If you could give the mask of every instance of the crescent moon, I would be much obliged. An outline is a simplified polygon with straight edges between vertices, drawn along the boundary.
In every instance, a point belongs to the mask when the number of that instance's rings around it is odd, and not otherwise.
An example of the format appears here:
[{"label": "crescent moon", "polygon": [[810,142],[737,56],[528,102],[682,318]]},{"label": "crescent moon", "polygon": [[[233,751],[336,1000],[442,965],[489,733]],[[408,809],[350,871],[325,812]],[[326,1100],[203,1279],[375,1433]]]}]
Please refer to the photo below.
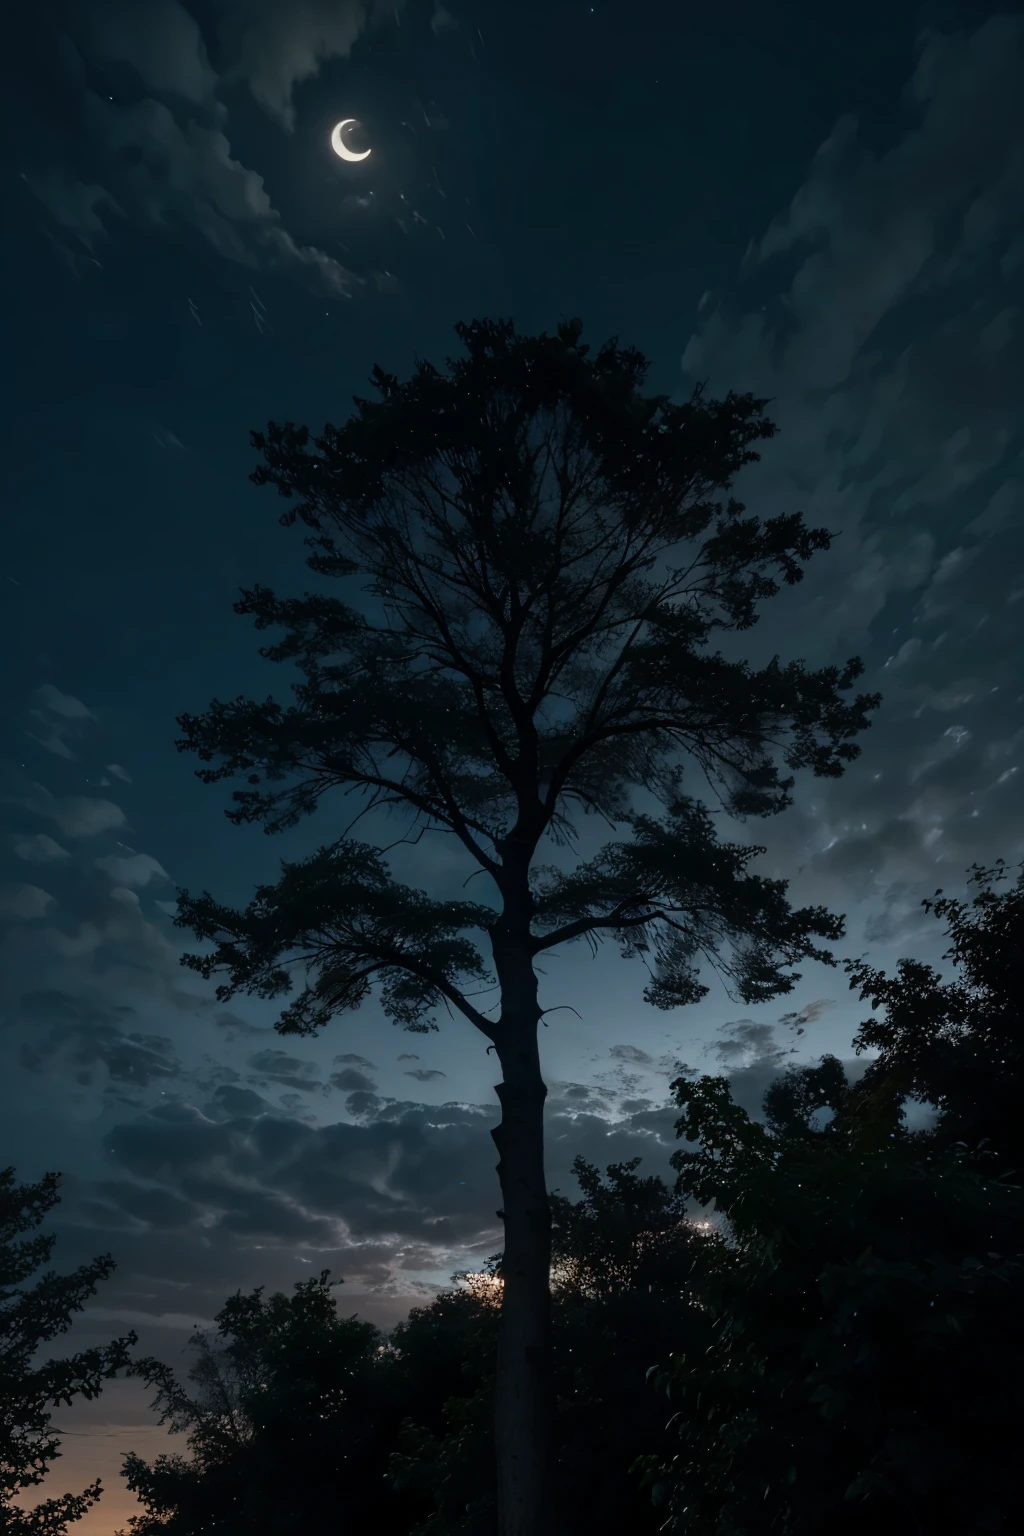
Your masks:
[{"label": "crescent moon", "polygon": [[339,157],[348,162],[359,162],[365,160],[371,153],[370,149],[360,152],[355,152],[346,145],[343,138],[343,130],[358,120],[351,118],[340,121],[334,128],[331,135],[331,145],[334,151]]}]

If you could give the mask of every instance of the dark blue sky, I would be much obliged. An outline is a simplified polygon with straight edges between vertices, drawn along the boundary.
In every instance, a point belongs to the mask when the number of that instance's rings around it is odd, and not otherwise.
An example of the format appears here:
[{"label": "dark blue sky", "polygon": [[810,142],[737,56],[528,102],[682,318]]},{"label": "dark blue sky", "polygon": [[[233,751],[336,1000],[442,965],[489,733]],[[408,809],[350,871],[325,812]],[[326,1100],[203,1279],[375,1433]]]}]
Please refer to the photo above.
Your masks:
[{"label": "dark blue sky", "polygon": [[[849,916],[849,953],[936,955],[943,946],[917,904],[939,884],[960,889],[972,859],[1022,857],[1020,624],[1024,609],[1021,313],[1024,259],[1024,23],[987,6],[575,4],[366,4],[356,0],[47,0],[8,19],[0,110],[7,133],[3,330],[8,384],[3,494],[0,887],[4,923],[0,1043],[9,1098],[0,1163],[67,1170],[61,1262],[110,1249],[122,1263],[91,1328],[130,1317],[150,1347],[172,1353],[237,1285],[285,1285],[325,1263],[347,1277],[346,1301],[386,1321],[455,1268],[495,1250],[492,1065],[460,1022],[425,1040],[401,1035],[369,1005],[318,1042],[281,1042],[262,1004],[221,1010],[180,971],[168,913],[177,883],[242,900],[285,850],[224,822],[219,791],[200,787],[174,748],[176,714],[279,683],[230,605],[240,584],[304,585],[299,536],[277,526],[281,502],[250,484],[249,430],[273,420],[342,421],[375,361],[397,374],[454,350],[456,319],[509,314],[526,330],[580,313],[594,342],[616,333],[651,356],[653,388],[762,391],[783,431],[739,490],[757,512],[793,510],[843,532],[832,553],[743,640],[753,660],[778,652],[819,663],[861,653],[886,702],[857,767],[839,785],[804,784],[794,809],[766,831],[766,866]],[[641,1001],[644,974],[609,953],[571,949],[551,966],[543,1002],[579,1010],[554,1014],[544,1042],[551,1092],[551,1182],[567,1187],[571,1157],[666,1159],[673,1121],[662,1105],[673,1060],[729,1070],[751,1106],[789,1053],[846,1052],[860,1009],[839,973],[810,970],[790,1008],[802,1009],[802,1036],[777,1023],[785,1005],[738,1013],[720,992],[686,1016],[656,1014]],[[156,1449],[141,1400],[120,1388],[86,1414],[58,1474],[70,1488],[129,1446]],[[394,866],[419,882],[460,884],[466,871],[438,843]],[[355,116],[372,156],[348,167],[329,151],[331,124]],[[112,1531],[127,1506],[114,1488],[88,1530]],[[359,1117],[347,1097],[373,1085],[376,1109]]]}]

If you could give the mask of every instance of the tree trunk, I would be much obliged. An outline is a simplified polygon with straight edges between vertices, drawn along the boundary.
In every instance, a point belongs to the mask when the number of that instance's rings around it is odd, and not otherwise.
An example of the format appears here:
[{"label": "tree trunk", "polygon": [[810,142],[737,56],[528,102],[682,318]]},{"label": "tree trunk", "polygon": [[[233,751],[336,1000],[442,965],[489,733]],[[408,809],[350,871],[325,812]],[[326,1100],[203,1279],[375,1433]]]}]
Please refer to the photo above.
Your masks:
[{"label": "tree trunk", "polygon": [[537,985],[531,958],[525,949],[502,955],[497,968],[502,985],[502,1014],[495,1045],[505,1080],[495,1088],[502,1108],[502,1121],[492,1134],[500,1159],[497,1169],[502,1193],[504,1227],[503,1288],[496,1377],[496,1439],[499,1536],[551,1536],[552,1524],[549,1480],[550,1422],[550,1298],[551,1216],[544,1166],[543,1112],[547,1091],[540,1072]]}]

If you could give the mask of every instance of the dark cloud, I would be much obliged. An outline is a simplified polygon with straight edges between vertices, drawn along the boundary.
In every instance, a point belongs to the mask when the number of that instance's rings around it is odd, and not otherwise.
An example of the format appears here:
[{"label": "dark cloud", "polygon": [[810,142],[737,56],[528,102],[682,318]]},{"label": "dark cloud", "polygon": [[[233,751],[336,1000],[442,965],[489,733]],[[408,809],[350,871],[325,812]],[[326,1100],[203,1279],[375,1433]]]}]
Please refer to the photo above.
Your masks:
[{"label": "dark cloud", "polygon": [[195,1226],[204,1214],[202,1206],[158,1186],[146,1186],[123,1181],[118,1182],[104,1181],[97,1184],[96,1189],[106,1202],[106,1210],[122,1213],[144,1224],[148,1228],[171,1231]]},{"label": "dark cloud", "polygon": [[810,1015],[824,1007],[822,1003],[811,1003],[800,1014],[794,1013],[777,1022],[743,1019],[729,1022],[719,1027],[719,1038],[708,1045],[705,1053],[713,1058],[713,1065],[696,1070],[688,1067],[682,1075],[699,1075],[700,1071],[710,1071],[728,1076],[733,1099],[750,1114],[760,1117],[765,1091],[796,1057],[796,1047],[779,1039],[780,1029],[794,1022],[805,1012]]},{"label": "dark cloud", "polygon": [[149,0],[143,12],[129,0],[100,0],[96,3],[74,5],[70,13],[70,23],[75,37],[90,58],[107,67],[128,66],[152,91],[200,107],[214,102],[219,80],[210,62],[203,36],[193,15],[177,0]]},{"label": "dark cloud", "polygon": [[122,809],[111,802],[97,797],[82,796],[56,797],[42,784],[30,784],[21,795],[4,796],[8,802],[22,807],[38,817],[54,822],[65,836],[74,839],[91,838],[125,826],[126,818]]},{"label": "dark cloud", "polygon": [[263,1035],[273,1035],[272,1026],[257,1026],[229,1012],[218,1012],[211,1021],[218,1030],[224,1030],[227,1040]]},{"label": "dark cloud", "polygon": [[828,1009],[835,1007],[834,999],[818,999],[811,1001],[795,1012],[784,1015],[779,1022],[789,1025],[804,1026],[819,1021]]},{"label": "dark cloud", "polygon": [[[273,1108],[247,1090],[221,1085],[208,1113],[181,1102],[159,1104],[112,1130],[105,1142],[107,1157],[120,1172],[95,1189],[95,1197],[150,1228],[150,1246],[136,1233],[130,1264],[147,1275],[162,1249],[157,1237],[172,1221],[213,1236],[230,1233],[232,1245],[260,1245],[260,1265],[273,1264],[272,1250],[331,1252],[347,1254],[347,1272],[359,1285],[404,1275],[450,1268],[470,1251],[493,1252],[501,1239],[495,1216],[498,1190],[489,1153],[497,1106],[454,1104],[429,1106],[380,1098],[365,1091],[353,1092],[345,1104],[354,1121],[314,1126]],[[572,1187],[571,1164],[577,1153],[600,1165],[641,1155],[649,1170],[667,1174],[677,1110],[644,1098],[616,1106],[614,1090],[566,1084],[552,1090],[548,1112],[549,1175],[554,1185]],[[152,1192],[157,1189],[174,1198],[162,1203]]]},{"label": "dark cloud", "polygon": [[311,1060],[298,1058],[278,1049],[266,1049],[248,1058],[247,1066],[260,1082],[272,1082],[303,1092],[322,1088],[319,1066]]},{"label": "dark cloud", "polygon": [[357,1053],[349,1052],[333,1056],[334,1065],[343,1066],[351,1065],[367,1071],[373,1071],[377,1070],[374,1063]]},{"label": "dark cloud", "polygon": [[[194,227],[223,259],[253,270],[267,270],[298,277],[324,296],[349,297],[360,281],[321,248],[299,244],[286,229],[265,187],[263,177],[234,158],[228,137],[219,124],[203,125],[192,120],[182,123],[165,103],[151,98],[123,106],[86,92],[84,104],[86,129],[103,158],[108,185],[116,202],[141,223],[153,226],[174,219]],[[60,206],[50,198],[50,211],[60,218]]]},{"label": "dark cloud", "polygon": [[[766,394],[783,432],[745,482],[745,499],[765,513],[801,508],[810,522],[842,531],[834,552],[813,563],[804,585],[765,612],[758,644],[795,654],[820,662],[859,650],[868,663],[867,686],[882,689],[885,701],[857,765],[836,785],[800,784],[796,811],[765,832],[773,867],[789,875],[800,866],[796,890],[844,910],[859,902],[890,903],[889,892],[961,879],[967,864],[1024,847],[1024,803],[1013,787],[1024,749],[1024,714],[1018,660],[1023,647],[1024,485],[1020,472],[1024,394],[1024,353],[1018,343],[1024,310],[1024,271],[1019,212],[1024,194],[1024,17],[996,15],[969,33],[924,33],[905,101],[906,124],[876,149],[851,117],[837,122],[787,209],[752,244],[730,297],[704,304],[682,360],[685,374]],[[870,918],[874,937],[886,937],[878,911]]]},{"label": "dark cloud", "polygon": [[728,1023],[720,1027],[719,1033],[726,1037],[709,1045],[708,1050],[723,1067],[735,1069],[755,1062],[780,1068],[794,1052],[794,1047],[781,1045],[776,1036],[777,1024],[745,1019]]},{"label": "dark cloud", "polygon": [[28,920],[43,917],[54,903],[54,898],[46,891],[40,887],[22,882],[0,882],[0,916]]},{"label": "dark cloud", "polygon": [[56,1074],[62,1059],[70,1066],[78,1083],[89,1083],[96,1068],[104,1068],[114,1084],[141,1088],[179,1076],[181,1067],[170,1038],[129,1029],[134,1013],[129,1007],[106,1008],[53,989],[26,994],[21,1000],[20,1021],[28,1028],[21,1034],[17,1057],[23,1067],[34,1073]]},{"label": "dark cloud", "polygon": [[106,874],[115,884],[133,889],[142,889],[154,881],[165,882],[169,880],[167,873],[156,859],[147,854],[132,854],[127,856],[108,855],[95,860],[95,866]]},{"label": "dark cloud", "polygon": [[365,28],[376,20],[392,20],[398,8],[392,0],[293,0],[284,8],[274,0],[217,0],[219,42],[227,60],[227,80],[244,79],[257,103],[289,130],[294,129],[295,117],[293,98],[295,88],[312,77],[331,59],[347,57]]},{"label": "dark cloud", "polygon": [[45,684],[36,691],[36,705],[30,712],[33,724],[27,736],[54,755],[73,762],[79,755],[70,744],[83,737],[90,723],[94,723],[96,718],[92,711],[76,697],[63,693],[52,684]]},{"label": "dark cloud", "polygon": [[362,1091],[371,1093],[375,1092],[376,1084],[365,1073],[351,1067],[332,1074],[329,1080],[332,1086],[343,1091],[353,1092]]},{"label": "dark cloud", "polygon": [[416,1069],[406,1070],[404,1075],[409,1076],[421,1082],[425,1082],[444,1077],[448,1075],[439,1069],[428,1069],[420,1068]]},{"label": "dark cloud", "polygon": [[610,1047],[609,1054],[615,1060],[635,1065],[649,1065],[653,1063],[653,1059],[649,1054],[638,1047],[628,1044],[617,1044]]},{"label": "dark cloud", "polygon": [[[156,0],[142,8],[121,0],[96,0],[70,9],[62,53],[69,91],[79,98],[83,133],[72,149],[81,173],[51,166],[23,173],[23,181],[48,213],[56,228],[73,236],[94,256],[102,239],[114,237],[124,219],[154,230],[176,224],[196,230],[222,258],[247,268],[274,271],[296,277],[321,294],[346,298],[362,281],[321,248],[299,242],[287,231],[259,173],[239,161],[229,139],[222,87],[245,78],[259,101],[287,122],[293,85],[313,74],[326,59],[346,53],[362,24],[346,27],[345,18],[362,9],[333,3],[319,8],[308,1],[287,7],[225,3],[221,17],[221,44],[230,60],[226,82],[217,78],[196,20],[175,0]],[[124,89],[99,93],[90,86],[89,65],[101,64],[108,81],[127,71]]]},{"label": "dark cloud", "polygon": [[50,863],[66,859],[70,856],[67,851],[51,837],[43,832],[15,839],[13,843],[13,851],[16,857],[27,862]]},{"label": "dark cloud", "polygon": [[269,1101],[251,1089],[239,1087],[232,1084],[221,1084],[215,1091],[212,1103],[205,1113],[221,1118],[237,1119],[272,1112],[273,1107]]},{"label": "dark cloud", "polygon": [[383,1106],[383,1102],[376,1092],[369,1089],[358,1089],[349,1094],[345,1102],[346,1112],[355,1119],[360,1120],[378,1115]]}]

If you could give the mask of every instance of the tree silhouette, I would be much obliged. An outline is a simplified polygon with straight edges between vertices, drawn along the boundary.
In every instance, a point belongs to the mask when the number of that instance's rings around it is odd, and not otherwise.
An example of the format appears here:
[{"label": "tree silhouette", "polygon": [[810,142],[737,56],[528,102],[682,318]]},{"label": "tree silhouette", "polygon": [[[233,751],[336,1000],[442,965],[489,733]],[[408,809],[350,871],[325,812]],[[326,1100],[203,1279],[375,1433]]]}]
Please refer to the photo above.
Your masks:
[{"label": "tree silhouette", "polygon": [[236,1293],[216,1315],[216,1334],[195,1333],[188,1390],[168,1366],[151,1357],[135,1362],[130,1371],[156,1390],[153,1406],[171,1432],[186,1435],[190,1456],[163,1454],[150,1463],[133,1453],[124,1457],[123,1476],[145,1508],[129,1522],[133,1536],[191,1536],[214,1529],[222,1536],[276,1536],[325,1529],[404,1536],[415,1509],[384,1485],[387,1461],[408,1403],[388,1358],[383,1335],[369,1322],[338,1315],[328,1271],[296,1285],[293,1294]]},{"label": "tree silhouette", "polygon": [[[659,1178],[637,1176],[638,1159],[609,1167],[604,1178],[594,1166],[577,1157],[573,1168],[582,1199],[552,1193],[553,1229],[552,1310],[555,1412],[552,1445],[554,1518],[560,1536],[629,1531],[655,1536],[663,1520],[631,1471],[638,1457],[659,1444],[671,1456],[664,1401],[648,1384],[650,1363],[681,1347],[701,1358],[713,1339],[708,1320],[690,1299],[710,1246],[685,1213],[684,1202]],[[441,1358],[440,1339],[461,1354],[461,1381],[446,1404],[442,1424],[427,1424],[412,1411],[392,1466],[397,1486],[429,1496],[433,1512],[410,1536],[493,1536],[496,1527],[493,1443],[493,1367],[488,1361],[496,1331],[498,1293],[490,1277],[501,1274],[500,1257],[456,1291],[413,1313],[391,1336],[401,1360],[415,1363],[417,1377],[424,1375],[424,1362]],[[459,1381],[449,1363],[444,1379]]]},{"label": "tree silhouette", "polygon": [[[696,1293],[713,1326],[713,1347],[704,1355],[679,1350],[655,1378],[678,1405],[676,1454],[645,1457],[646,1477],[677,1536],[733,1536],[737,1531],[777,1530],[789,1536],[857,1536],[866,1526],[934,1533],[1012,1531],[1024,1523],[1024,1503],[1016,1470],[1016,1429],[1024,1402],[1019,1366],[1024,1353],[1024,1199],[1005,1159],[1020,1137],[1012,1092],[1018,1086],[1021,883],[998,895],[990,871],[975,870],[974,918],[964,902],[925,903],[950,922],[953,957],[965,976],[943,987],[931,968],[904,960],[895,979],[851,961],[851,984],[886,1010],[860,1028],[856,1044],[879,1053],[852,1087],[836,1057],[787,1071],[765,1094],[763,1124],[733,1102],[726,1078],[678,1079],[673,1087],[682,1112],[676,1130],[688,1143],[674,1154],[679,1194],[716,1207],[729,1235],[713,1264],[696,1275]],[[909,1093],[931,1101],[940,1110],[937,1127],[912,1131],[902,1113]]]},{"label": "tree silhouette", "polygon": [[1009,888],[996,889],[1010,874],[1001,859],[993,867],[971,866],[970,883],[977,891],[970,903],[943,896],[941,890],[921,904],[946,925],[950,946],[943,958],[951,960],[958,974],[945,984],[933,967],[904,958],[891,978],[860,960],[845,963],[851,985],[877,1014],[861,1025],[854,1043],[857,1050],[877,1053],[862,1078],[862,1092],[886,1098],[898,1109],[907,1095],[929,1101],[940,1112],[935,1137],[945,1145],[957,1139],[980,1153],[985,1163],[998,1156],[1003,1168],[1020,1172],[1024,1158],[1024,1125],[1020,1111],[1024,1071],[1024,868]]},{"label": "tree silhouette", "polygon": [[[204,976],[227,973],[218,994],[283,995],[302,966],[307,980],[278,1020],[281,1032],[311,1033],[379,988],[384,1013],[408,1029],[428,1030],[441,1003],[466,1017],[498,1054],[501,1124],[494,1130],[504,1225],[504,1284],[495,1399],[501,1536],[544,1536],[549,1520],[550,1211],[544,1172],[537,957],[569,940],[615,938],[624,958],[642,956],[652,971],[645,999],[667,1009],[703,996],[702,957],[748,1002],[790,990],[801,959],[829,957],[816,940],[838,938],[842,921],[821,908],[791,909],[784,884],[749,872],[760,847],[720,842],[699,784],[732,816],[772,816],[790,805],[794,769],[836,777],[853,758],[876,696],[846,697],[863,668],[857,660],[819,670],[773,658],[758,668],[711,649],[716,637],[750,629],[759,611],[832,537],[791,513],[762,521],[722,494],[775,430],[751,394],[678,402],[642,393],[647,360],[612,340],[591,356],[576,320],[554,335],[521,336],[509,321],[458,325],[465,354],[441,369],[422,361],[406,383],[375,367],[376,401],[357,399],[354,416],[310,443],[308,429],[273,424],[252,439],[265,458],[251,478],[298,502],[281,521],[308,526],[309,567],[320,578],[366,577],[384,616],[377,622],[323,591],[288,600],[261,586],[244,593],[235,610],[284,635],[262,653],[301,672],[291,705],[239,698],[181,718],[182,748],[199,754],[205,781],[242,777],[230,817],[277,831],[294,826],[334,792],[360,791],[370,807],[402,807],[421,827],[452,835],[495,888],[498,905],[437,899],[393,880],[382,851],[343,834],[260,889],[244,911],[184,892],[177,920],[211,948],[186,960]],[[572,807],[628,823],[633,833],[567,872],[533,862],[544,837],[572,847]],[[466,983],[497,982],[497,1017],[477,1006]],[[637,788],[655,797],[660,817],[630,809]],[[487,939],[491,973],[472,932]]]},{"label": "tree silhouette", "polygon": [[17,1184],[13,1167],[0,1170],[0,1529],[8,1536],[61,1536],[68,1526],[81,1519],[104,1491],[98,1479],[79,1494],[65,1494],[28,1507],[14,1501],[25,1491],[41,1484],[60,1453],[59,1431],[52,1427],[52,1408],[70,1405],[77,1396],[90,1401],[99,1395],[103,1382],[127,1364],[137,1335],[130,1333],[107,1345],[92,1347],[64,1359],[53,1358],[34,1365],[39,1348],[67,1331],[72,1320],[116,1266],[108,1254],[64,1276],[48,1269],[30,1285],[28,1280],[49,1261],[55,1240],[53,1235],[24,1236],[40,1225],[59,1200],[60,1174],[48,1173],[37,1184]]}]

